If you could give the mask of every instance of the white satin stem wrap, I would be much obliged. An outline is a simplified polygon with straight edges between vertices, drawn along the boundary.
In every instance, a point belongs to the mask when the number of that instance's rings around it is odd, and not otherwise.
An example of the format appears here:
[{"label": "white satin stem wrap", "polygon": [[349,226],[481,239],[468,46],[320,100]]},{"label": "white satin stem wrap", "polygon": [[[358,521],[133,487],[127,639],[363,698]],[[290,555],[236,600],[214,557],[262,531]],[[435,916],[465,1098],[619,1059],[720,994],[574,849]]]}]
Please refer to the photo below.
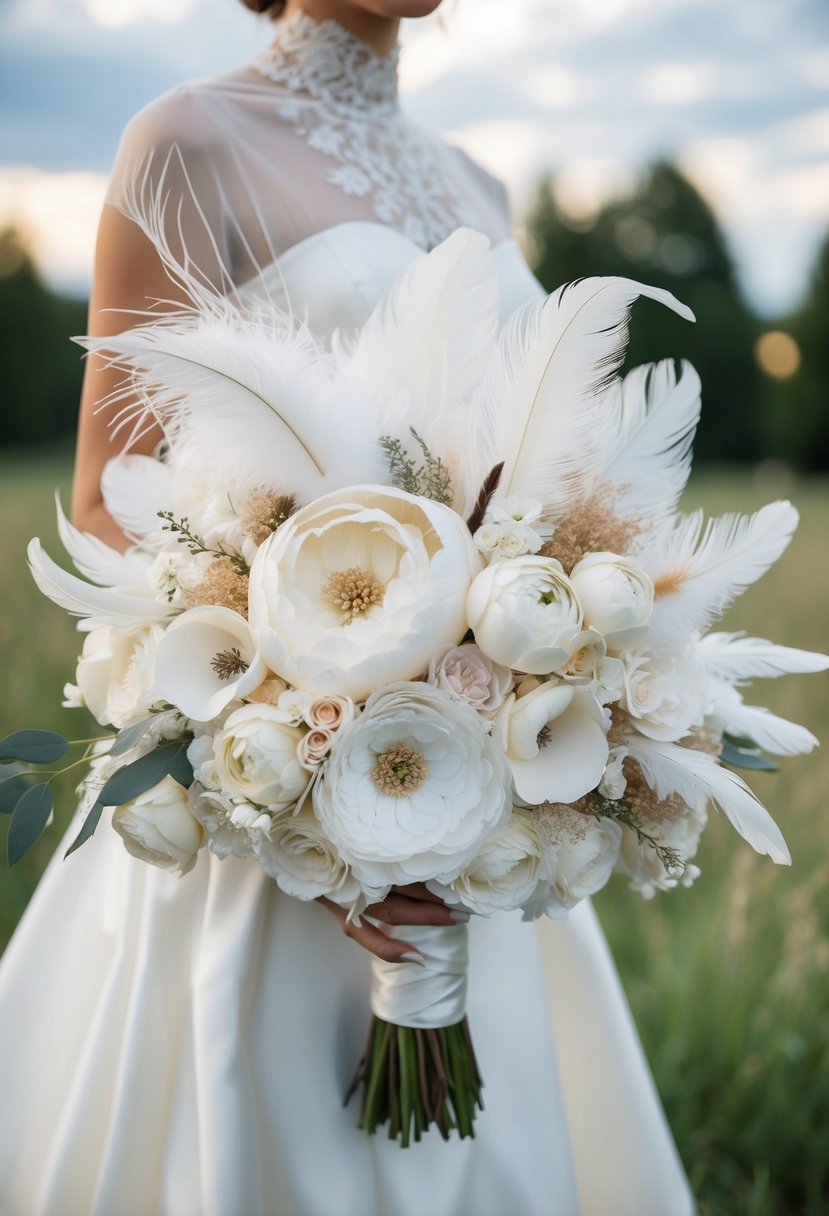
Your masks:
[{"label": "white satin stem wrap", "polygon": [[405,1027],[424,1029],[437,1029],[457,1024],[464,1018],[466,1011],[468,963],[469,957],[467,924],[450,926],[404,926],[398,933],[423,956],[425,965],[414,963],[390,963],[378,958],[372,959],[371,1007],[374,1014],[386,1022]]}]

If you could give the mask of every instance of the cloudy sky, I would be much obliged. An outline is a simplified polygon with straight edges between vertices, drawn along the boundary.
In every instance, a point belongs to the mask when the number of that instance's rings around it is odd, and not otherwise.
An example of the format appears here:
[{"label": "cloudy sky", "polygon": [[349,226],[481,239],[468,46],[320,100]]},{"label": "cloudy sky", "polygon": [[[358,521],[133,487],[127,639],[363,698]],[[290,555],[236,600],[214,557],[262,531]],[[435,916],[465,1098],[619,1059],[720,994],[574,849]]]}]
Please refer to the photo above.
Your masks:
[{"label": "cloudy sky", "polygon": [[[628,189],[637,169],[658,155],[677,161],[714,206],[724,222],[746,292],[754,306],[771,316],[797,303],[818,241],[829,226],[829,5],[826,0],[446,0],[441,18],[408,24],[401,80],[410,111],[463,145],[507,181],[520,214],[542,170],[557,169],[560,202],[583,215],[611,194]],[[120,131],[129,117],[146,102],[186,78],[208,74],[243,63],[270,39],[269,24],[244,11],[236,0],[0,0],[0,223],[11,219],[24,227],[51,282],[76,291],[86,288],[97,215]]]}]

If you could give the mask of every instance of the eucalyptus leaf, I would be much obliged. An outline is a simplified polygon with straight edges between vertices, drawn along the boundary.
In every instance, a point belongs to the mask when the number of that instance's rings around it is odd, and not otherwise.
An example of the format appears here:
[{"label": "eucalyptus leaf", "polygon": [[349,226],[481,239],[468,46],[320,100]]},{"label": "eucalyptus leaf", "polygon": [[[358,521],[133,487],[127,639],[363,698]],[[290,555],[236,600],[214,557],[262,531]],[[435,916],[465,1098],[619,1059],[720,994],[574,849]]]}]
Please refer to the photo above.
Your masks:
[{"label": "eucalyptus leaf", "polygon": [[49,763],[60,760],[67,752],[70,743],[65,737],[55,732],[29,729],[15,732],[0,741],[0,760],[16,760],[34,764]]},{"label": "eucalyptus leaf", "polygon": [[26,776],[27,771],[23,765],[16,763],[0,766],[0,814],[12,814],[19,799],[29,786]]},{"label": "eucalyptus leaf", "polygon": [[40,836],[46,825],[52,810],[52,791],[48,784],[42,783],[31,787],[24,792],[18,801],[13,813],[9,829],[7,845],[9,866],[19,861]]},{"label": "eucalyptus leaf", "polygon": [[107,779],[98,798],[106,806],[117,806],[129,801],[155,786],[167,775],[171,775],[183,785],[192,783],[192,770],[186,757],[186,742],[175,740],[165,744],[117,770]]},{"label": "eucalyptus leaf", "polygon": [[135,724],[124,728],[118,734],[115,742],[107,755],[116,756],[125,753],[135,747],[156,719],[156,716],[151,716]]},{"label": "eucalyptus leaf", "polygon": [[92,806],[86,816],[78,834],[64,856],[66,859],[92,836],[97,826],[104,808],[104,804],[99,797]]},{"label": "eucalyptus leaf", "polygon": [[756,746],[749,748],[736,746],[731,742],[724,739],[720,761],[733,767],[740,767],[747,770],[762,771],[778,771],[779,766]]}]

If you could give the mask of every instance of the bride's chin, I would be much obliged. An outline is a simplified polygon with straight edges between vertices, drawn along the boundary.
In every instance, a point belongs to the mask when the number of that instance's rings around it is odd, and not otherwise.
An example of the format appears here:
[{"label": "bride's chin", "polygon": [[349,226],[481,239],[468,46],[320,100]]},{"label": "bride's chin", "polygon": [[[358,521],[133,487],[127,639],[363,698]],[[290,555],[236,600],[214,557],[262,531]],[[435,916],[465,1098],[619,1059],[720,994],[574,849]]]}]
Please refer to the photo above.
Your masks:
[{"label": "bride's chin", "polygon": [[379,15],[397,18],[414,18],[428,16],[439,8],[442,0],[379,0],[375,10]]}]

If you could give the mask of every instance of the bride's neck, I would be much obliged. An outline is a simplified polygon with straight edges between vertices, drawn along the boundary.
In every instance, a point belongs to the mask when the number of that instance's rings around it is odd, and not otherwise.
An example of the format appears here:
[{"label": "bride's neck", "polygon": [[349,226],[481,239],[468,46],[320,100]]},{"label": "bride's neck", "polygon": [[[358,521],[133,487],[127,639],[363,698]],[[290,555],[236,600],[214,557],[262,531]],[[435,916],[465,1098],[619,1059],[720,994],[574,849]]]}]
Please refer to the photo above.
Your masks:
[{"label": "bride's neck", "polygon": [[287,0],[283,15],[287,16],[297,10],[301,10],[317,21],[334,20],[351,33],[365,42],[381,55],[388,55],[397,43],[399,24],[399,18],[381,16],[367,11],[354,4],[347,3],[342,0]]}]

